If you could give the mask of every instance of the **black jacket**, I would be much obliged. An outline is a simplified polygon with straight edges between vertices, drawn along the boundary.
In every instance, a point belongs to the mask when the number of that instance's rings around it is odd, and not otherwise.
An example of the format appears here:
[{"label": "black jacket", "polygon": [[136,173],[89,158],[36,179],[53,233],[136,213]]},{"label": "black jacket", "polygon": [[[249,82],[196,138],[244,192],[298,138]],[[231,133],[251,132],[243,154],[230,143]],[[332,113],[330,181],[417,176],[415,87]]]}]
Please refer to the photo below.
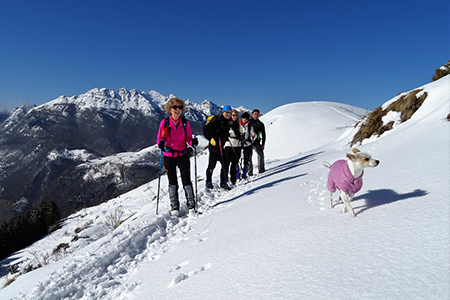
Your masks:
[{"label": "black jacket", "polygon": [[264,146],[266,141],[266,135],[264,123],[259,120],[251,119],[250,118],[249,122],[252,127],[254,132],[257,134],[257,138],[253,141],[253,144],[260,144]]},{"label": "black jacket", "polygon": [[[203,128],[203,135],[209,140],[214,139],[216,144],[214,147],[219,147],[219,142],[223,148],[226,141],[228,141],[230,126],[231,120],[227,119],[221,114],[212,118]],[[210,142],[210,147],[212,146]]]}]

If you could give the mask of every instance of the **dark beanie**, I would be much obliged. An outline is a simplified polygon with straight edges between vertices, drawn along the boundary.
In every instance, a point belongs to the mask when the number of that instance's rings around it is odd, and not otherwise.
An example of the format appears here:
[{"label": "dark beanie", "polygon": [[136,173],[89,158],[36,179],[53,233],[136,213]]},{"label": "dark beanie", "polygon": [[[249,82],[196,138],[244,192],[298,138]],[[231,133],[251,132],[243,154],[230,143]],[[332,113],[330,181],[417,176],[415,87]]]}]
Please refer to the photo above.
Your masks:
[{"label": "dark beanie", "polygon": [[244,112],[241,117],[242,118],[250,119],[248,118],[250,117],[248,112]]}]

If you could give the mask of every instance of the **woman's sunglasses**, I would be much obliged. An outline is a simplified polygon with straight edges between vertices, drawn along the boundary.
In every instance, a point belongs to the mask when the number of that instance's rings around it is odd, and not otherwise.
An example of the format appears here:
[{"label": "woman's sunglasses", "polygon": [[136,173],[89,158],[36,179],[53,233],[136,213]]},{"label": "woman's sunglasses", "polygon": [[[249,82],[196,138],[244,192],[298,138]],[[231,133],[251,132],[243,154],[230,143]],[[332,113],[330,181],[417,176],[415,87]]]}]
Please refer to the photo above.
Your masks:
[{"label": "woman's sunglasses", "polygon": [[183,108],[183,106],[180,106],[174,105],[171,107],[175,110],[178,109],[182,110]]}]

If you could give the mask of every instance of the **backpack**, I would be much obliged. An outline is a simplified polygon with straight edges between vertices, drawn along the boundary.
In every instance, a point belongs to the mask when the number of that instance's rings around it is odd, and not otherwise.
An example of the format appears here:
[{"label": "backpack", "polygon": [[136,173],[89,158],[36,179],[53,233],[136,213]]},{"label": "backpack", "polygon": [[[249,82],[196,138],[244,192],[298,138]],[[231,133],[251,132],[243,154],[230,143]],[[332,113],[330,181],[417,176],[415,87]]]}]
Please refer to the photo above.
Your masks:
[{"label": "backpack", "polygon": [[203,134],[206,139],[210,140],[215,137],[214,136],[215,132],[211,132],[211,121],[215,119],[215,117],[220,117],[217,115],[211,115],[213,116],[208,116],[205,124],[203,128]]},{"label": "backpack", "polygon": [[208,117],[206,121],[205,126],[216,116],[218,115],[212,115]]}]

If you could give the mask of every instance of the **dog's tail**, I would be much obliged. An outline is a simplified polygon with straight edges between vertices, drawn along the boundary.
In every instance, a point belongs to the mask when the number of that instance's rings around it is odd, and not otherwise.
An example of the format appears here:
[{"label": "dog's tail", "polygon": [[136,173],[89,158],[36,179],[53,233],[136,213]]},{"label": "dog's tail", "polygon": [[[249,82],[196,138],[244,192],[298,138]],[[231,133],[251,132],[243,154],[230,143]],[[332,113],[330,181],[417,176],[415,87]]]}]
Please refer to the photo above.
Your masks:
[{"label": "dog's tail", "polygon": [[323,164],[321,165],[323,165],[328,168],[331,168],[331,164],[329,162],[325,161],[321,163]]}]

